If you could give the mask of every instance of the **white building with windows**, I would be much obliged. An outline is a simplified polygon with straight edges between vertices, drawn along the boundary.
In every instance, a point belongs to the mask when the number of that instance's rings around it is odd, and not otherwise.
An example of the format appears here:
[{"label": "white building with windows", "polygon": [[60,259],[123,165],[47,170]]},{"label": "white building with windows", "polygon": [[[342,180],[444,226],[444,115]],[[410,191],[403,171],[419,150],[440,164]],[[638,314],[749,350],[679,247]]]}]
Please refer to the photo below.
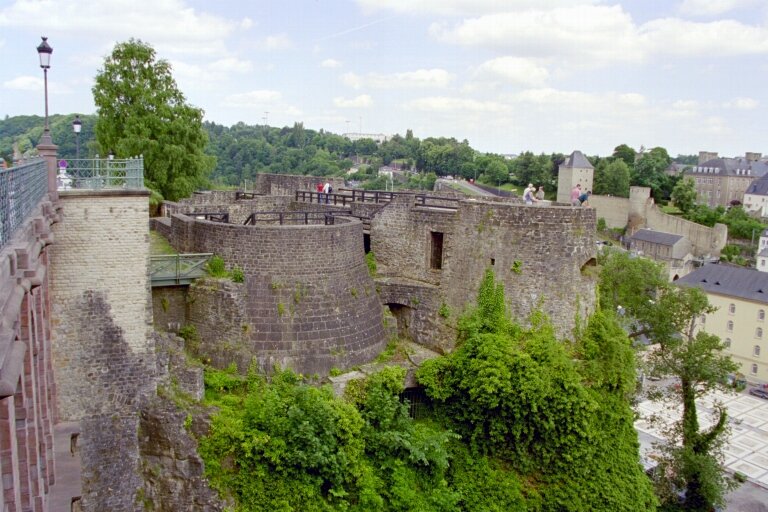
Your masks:
[{"label": "white building with windows", "polygon": [[720,264],[705,265],[676,281],[678,285],[699,287],[708,295],[709,303],[718,309],[702,319],[702,327],[706,332],[716,335],[725,343],[727,352],[740,367],[740,371],[751,383],[768,383],[768,322],[765,317],[768,310],[768,273],[749,268]]},{"label": "white building with windows", "polygon": [[757,270],[764,272],[768,272],[768,228],[761,233],[759,240],[759,245],[757,250],[756,265]]}]

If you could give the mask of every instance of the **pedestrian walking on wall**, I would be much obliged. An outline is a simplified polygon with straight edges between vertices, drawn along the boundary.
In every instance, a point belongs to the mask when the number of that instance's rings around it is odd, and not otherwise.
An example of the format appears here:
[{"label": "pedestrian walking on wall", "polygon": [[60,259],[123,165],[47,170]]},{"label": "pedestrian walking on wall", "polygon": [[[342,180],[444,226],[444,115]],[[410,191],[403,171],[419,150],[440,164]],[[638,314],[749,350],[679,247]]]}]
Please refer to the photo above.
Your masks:
[{"label": "pedestrian walking on wall", "polygon": [[526,205],[531,205],[538,200],[534,197],[535,189],[533,185],[529,184],[527,188],[524,190],[523,197],[524,201]]},{"label": "pedestrian walking on wall", "polygon": [[582,185],[578,184],[572,189],[570,197],[571,199],[571,205],[574,206],[580,206],[581,204],[580,199],[579,199],[582,194],[581,190],[581,186]]},{"label": "pedestrian walking on wall", "polygon": [[330,197],[329,196],[331,192],[332,188],[329,182],[325,182],[322,192],[325,194],[325,201],[327,205],[329,202]]},{"label": "pedestrian walking on wall", "polygon": [[591,195],[591,191],[588,191],[581,195],[580,195],[578,199],[581,206],[584,207],[589,207],[589,199]]},{"label": "pedestrian walking on wall", "polygon": [[540,201],[544,200],[545,196],[545,192],[544,191],[543,186],[539,186],[535,196],[538,201]]},{"label": "pedestrian walking on wall", "polygon": [[324,186],[323,183],[318,183],[316,186],[316,191],[318,194],[318,203],[322,203],[323,196],[322,195],[323,190]]}]

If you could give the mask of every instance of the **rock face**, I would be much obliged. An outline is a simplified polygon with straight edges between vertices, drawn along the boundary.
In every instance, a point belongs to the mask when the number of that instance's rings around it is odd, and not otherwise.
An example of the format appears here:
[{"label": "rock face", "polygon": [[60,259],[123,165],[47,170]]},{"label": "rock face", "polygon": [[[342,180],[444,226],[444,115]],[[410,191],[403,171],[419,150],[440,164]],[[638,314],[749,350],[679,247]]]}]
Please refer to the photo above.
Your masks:
[{"label": "rock face", "polygon": [[[159,512],[195,511],[216,512],[225,510],[226,505],[209,486],[205,478],[203,461],[197,453],[197,443],[184,426],[189,412],[177,410],[172,403],[158,400],[142,411],[139,425],[141,462],[144,485],[137,498],[142,504],[141,510],[151,510]],[[201,424],[200,416],[195,415],[197,424]]]},{"label": "rock face", "polygon": [[[138,422],[138,430],[140,465],[140,477],[144,479],[135,498],[141,509],[162,512],[193,511],[214,512],[224,511],[227,505],[209,486],[204,476],[204,464],[197,452],[197,443],[192,433],[204,436],[208,429],[208,411],[199,406],[189,405],[190,410],[182,410],[171,400],[157,397],[142,408]],[[204,389],[202,367],[189,365],[183,350],[183,340],[172,335],[155,335],[158,352],[158,385],[162,395],[171,395],[189,404],[202,398]]]}]

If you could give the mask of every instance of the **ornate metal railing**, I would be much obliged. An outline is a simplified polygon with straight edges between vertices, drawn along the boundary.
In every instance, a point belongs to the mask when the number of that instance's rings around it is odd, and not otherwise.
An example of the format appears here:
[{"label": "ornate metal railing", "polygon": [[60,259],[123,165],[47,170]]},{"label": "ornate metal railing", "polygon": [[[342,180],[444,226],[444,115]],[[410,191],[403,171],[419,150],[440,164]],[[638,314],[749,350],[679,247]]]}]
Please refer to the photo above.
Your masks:
[{"label": "ornate metal railing", "polygon": [[59,190],[78,189],[92,190],[107,189],[144,189],[144,178],[143,157],[124,159],[97,158],[91,159],[75,159],[68,161],[60,161],[57,181]]},{"label": "ornate metal railing", "polygon": [[39,204],[48,191],[46,162],[42,159],[38,159],[9,169],[0,170],[0,249],[6,246],[15,232]]},{"label": "ornate metal railing", "polygon": [[157,286],[188,285],[193,280],[206,275],[206,271],[205,266],[212,255],[211,253],[195,253],[191,254],[164,255],[150,256],[150,270],[151,286]]}]

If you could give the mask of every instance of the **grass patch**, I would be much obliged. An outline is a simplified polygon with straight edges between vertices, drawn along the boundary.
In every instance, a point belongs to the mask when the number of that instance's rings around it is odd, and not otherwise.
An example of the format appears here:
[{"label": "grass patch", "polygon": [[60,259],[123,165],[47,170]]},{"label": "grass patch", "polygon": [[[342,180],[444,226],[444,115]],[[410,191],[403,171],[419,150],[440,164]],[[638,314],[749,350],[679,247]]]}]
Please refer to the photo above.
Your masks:
[{"label": "grass patch", "polygon": [[157,232],[158,231],[150,230],[150,255],[175,255],[177,252],[166,238]]}]

